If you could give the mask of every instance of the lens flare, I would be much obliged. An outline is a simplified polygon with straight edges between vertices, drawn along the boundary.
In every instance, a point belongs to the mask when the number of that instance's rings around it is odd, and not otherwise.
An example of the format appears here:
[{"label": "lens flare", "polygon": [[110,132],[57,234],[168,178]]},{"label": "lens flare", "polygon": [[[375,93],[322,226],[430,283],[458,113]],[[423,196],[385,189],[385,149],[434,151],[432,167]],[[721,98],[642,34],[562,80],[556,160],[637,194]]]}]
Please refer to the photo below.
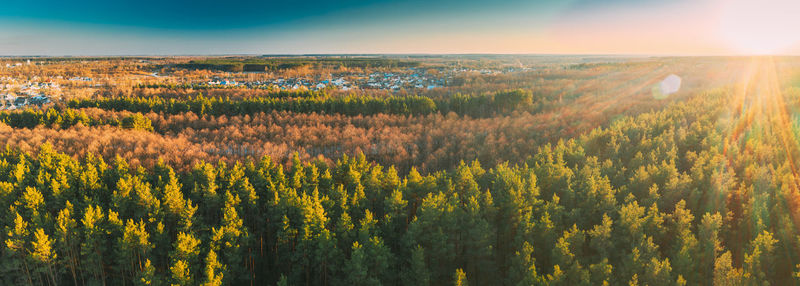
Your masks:
[{"label": "lens flare", "polygon": [[657,99],[665,99],[671,94],[678,92],[680,89],[682,81],[680,77],[674,74],[670,74],[670,75],[663,79],[658,85],[653,87],[652,91],[653,93],[653,97]]},{"label": "lens flare", "polygon": [[742,0],[718,1],[720,14],[719,23],[719,32],[723,39],[729,43],[736,52],[751,54],[771,54],[784,52],[794,45],[800,42],[796,30],[800,23],[800,1],[790,0],[764,0],[760,1]]}]

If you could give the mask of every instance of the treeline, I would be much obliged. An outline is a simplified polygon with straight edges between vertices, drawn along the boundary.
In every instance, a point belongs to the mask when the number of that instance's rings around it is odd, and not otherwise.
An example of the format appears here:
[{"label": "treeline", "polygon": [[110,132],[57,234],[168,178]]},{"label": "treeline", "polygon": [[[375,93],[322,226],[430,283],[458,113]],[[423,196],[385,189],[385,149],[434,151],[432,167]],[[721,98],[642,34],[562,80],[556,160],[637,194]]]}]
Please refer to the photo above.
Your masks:
[{"label": "treeline", "polygon": [[413,61],[385,58],[343,58],[323,57],[319,58],[301,57],[289,57],[285,58],[210,58],[199,60],[193,60],[186,63],[178,63],[173,65],[179,68],[190,69],[198,69],[217,70],[229,72],[253,72],[276,71],[290,69],[304,66],[319,65],[325,67],[337,67],[360,68],[378,67],[383,68],[400,68],[415,67],[420,65],[420,61]]},{"label": "treeline", "polygon": [[[267,88],[256,88],[216,86],[208,88],[201,88],[195,89],[190,85],[167,83],[138,84],[131,88],[111,88],[95,95],[99,97],[160,97],[166,99],[186,100],[196,97],[200,94],[209,98],[217,97],[235,100],[246,98],[256,98],[260,97],[269,98],[321,98],[337,96],[337,95],[346,93],[340,91],[326,90],[282,90]],[[196,90],[202,90],[200,93]],[[381,94],[374,94],[378,96]]]},{"label": "treeline", "polygon": [[321,98],[296,98],[292,99],[270,98],[248,98],[240,100],[232,100],[216,98],[206,98],[201,95],[192,99],[186,100],[164,99],[156,97],[150,98],[113,98],[72,100],[66,104],[72,108],[87,108],[92,107],[110,110],[138,112],[145,113],[149,112],[175,114],[190,112],[200,115],[210,115],[214,116],[227,115],[241,115],[275,111],[288,111],[306,113],[337,113],[349,115],[386,113],[395,114],[423,115],[436,112],[436,105],[430,98],[416,96],[379,98],[368,96],[352,96]]},{"label": "treeline", "polygon": [[[139,84],[133,87],[139,89],[174,89],[183,90],[187,89],[194,90],[221,90],[244,89],[272,89],[270,84],[229,85],[225,85],[202,83],[149,83],[147,84]],[[289,98],[290,97],[323,97],[327,96],[324,91],[306,90],[300,90],[296,91],[292,90],[269,90],[267,97]]]},{"label": "treeline", "polygon": [[151,83],[149,84],[140,84],[135,86],[135,88],[149,88],[178,89],[193,89],[197,90],[216,89],[233,89],[256,88],[267,89],[271,86],[265,84],[265,85],[246,86],[230,85],[224,85],[201,83]]},{"label": "treeline", "polygon": [[484,118],[497,115],[503,115],[515,110],[528,111],[533,111],[533,94],[529,91],[518,89],[514,90],[502,91],[472,95],[456,94],[442,98],[436,99],[437,108],[441,113],[446,114],[450,112],[475,118]]},{"label": "treeline", "polygon": [[[200,95],[191,99],[183,100],[154,97],[124,97],[93,99],[71,100],[66,104],[71,108],[99,108],[109,110],[138,112],[145,113],[149,112],[175,114],[190,112],[200,115],[242,115],[276,111],[288,111],[302,113],[335,113],[349,115],[395,114],[408,115],[425,115],[440,111],[446,113],[451,112],[476,117],[485,117],[509,112],[517,109],[528,110],[532,105],[532,93],[528,91],[514,90],[481,95],[456,95],[435,101],[427,97],[415,96],[391,96],[385,97],[363,96],[353,96],[328,97],[314,92],[310,93],[279,92],[276,97],[247,98],[239,100],[222,99],[217,97],[207,98]],[[289,98],[296,95],[309,95],[309,97]]]},{"label": "treeline", "polygon": [[97,126],[102,125],[119,126],[127,129],[131,129],[153,131],[151,120],[140,113],[130,114],[124,116],[108,118],[96,117],[90,117],[84,111],[73,109],[50,108],[45,110],[37,109],[25,109],[21,111],[8,111],[0,112],[0,123],[5,124],[13,128],[34,128],[38,126],[57,127],[63,129],[69,128],[78,124],[85,126]]},{"label": "treeline", "polygon": [[302,62],[278,63],[269,62],[269,63],[259,61],[254,63],[221,59],[217,60],[212,60],[192,61],[188,63],[181,63],[173,65],[176,67],[185,69],[206,70],[215,70],[229,72],[261,72],[273,70],[282,70],[300,67],[309,64]]},{"label": "treeline", "polygon": [[[267,158],[241,163],[196,164],[189,172],[176,172],[164,162],[151,168],[133,168],[122,158],[108,163],[92,154],[78,161],[45,145],[34,155],[8,149],[0,154],[0,221],[4,228],[0,279],[6,284],[92,285],[244,285],[542,285],[786,285],[797,283],[800,243],[796,228],[800,195],[792,163],[798,154],[797,145],[787,144],[795,127],[777,128],[779,114],[771,113],[778,101],[756,101],[723,91],[701,94],[663,110],[618,119],[607,128],[599,128],[580,138],[542,146],[522,165],[499,164],[488,169],[475,162],[425,175],[413,170],[403,177],[394,168],[369,163],[363,155],[343,157],[333,163],[296,159],[286,167]],[[737,113],[742,102],[757,102],[745,113]]]}]

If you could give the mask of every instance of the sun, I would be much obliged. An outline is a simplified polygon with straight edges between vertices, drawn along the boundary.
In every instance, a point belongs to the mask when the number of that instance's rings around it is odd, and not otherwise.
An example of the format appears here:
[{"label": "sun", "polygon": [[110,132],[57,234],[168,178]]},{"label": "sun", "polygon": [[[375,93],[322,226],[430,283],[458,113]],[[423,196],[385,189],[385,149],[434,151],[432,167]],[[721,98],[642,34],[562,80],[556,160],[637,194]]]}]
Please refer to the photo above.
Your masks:
[{"label": "sun", "polygon": [[717,0],[719,15],[719,34],[731,47],[736,53],[753,54],[774,54],[781,53],[800,42],[800,0]]}]

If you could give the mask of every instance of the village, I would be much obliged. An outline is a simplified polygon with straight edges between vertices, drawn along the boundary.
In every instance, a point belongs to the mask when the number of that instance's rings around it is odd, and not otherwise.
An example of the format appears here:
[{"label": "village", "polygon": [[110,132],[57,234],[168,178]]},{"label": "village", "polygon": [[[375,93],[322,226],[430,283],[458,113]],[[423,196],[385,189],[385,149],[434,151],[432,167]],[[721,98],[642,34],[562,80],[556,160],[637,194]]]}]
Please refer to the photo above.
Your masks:
[{"label": "village", "polygon": [[[139,88],[172,87],[199,89],[254,89],[296,91],[320,91],[379,90],[393,92],[404,90],[429,90],[452,86],[458,77],[466,75],[495,75],[532,70],[528,67],[485,69],[466,68],[450,66],[450,67],[425,68],[413,67],[400,70],[332,73],[311,75],[285,76],[277,76],[265,79],[247,79],[240,73],[219,74],[205,79],[192,79],[176,77],[171,73],[152,72],[145,77],[158,80],[138,84]],[[56,76],[51,78],[36,76],[24,79],[7,76],[0,77],[0,110],[12,110],[31,107],[42,107],[62,99],[62,95],[73,95],[76,87],[85,88],[99,88],[118,85],[88,76],[80,75],[73,75],[68,77]],[[1,64],[8,70],[23,66],[37,65],[41,63],[28,61]]]},{"label": "village", "polygon": [[467,73],[476,73],[484,75],[492,75],[518,71],[526,71],[530,68],[497,70],[487,69],[471,69],[459,68],[426,70],[419,68],[410,68],[404,72],[342,73],[316,77],[279,77],[272,79],[260,81],[238,81],[234,79],[217,77],[209,81],[188,83],[188,87],[199,88],[241,88],[287,90],[325,90],[329,89],[346,91],[355,89],[370,90],[383,90],[392,91],[418,89],[432,89],[449,86],[457,75]]},{"label": "village", "polygon": [[7,83],[13,79],[7,78],[0,78],[0,82],[7,82],[0,85],[0,110],[12,110],[20,108],[36,106],[40,107],[52,102],[53,98],[60,94],[61,88],[59,84],[47,82],[29,82],[22,84]]}]

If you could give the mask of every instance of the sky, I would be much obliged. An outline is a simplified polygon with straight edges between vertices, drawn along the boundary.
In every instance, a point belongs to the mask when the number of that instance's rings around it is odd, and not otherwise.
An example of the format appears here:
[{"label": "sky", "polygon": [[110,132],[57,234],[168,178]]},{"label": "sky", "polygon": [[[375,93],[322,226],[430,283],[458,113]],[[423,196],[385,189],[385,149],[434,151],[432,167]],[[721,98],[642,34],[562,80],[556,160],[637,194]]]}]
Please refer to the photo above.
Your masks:
[{"label": "sky", "polygon": [[0,56],[31,55],[158,55],[253,54],[435,54],[444,53],[542,54],[703,55],[773,54],[800,54],[800,24],[800,1],[792,0],[494,0],[365,0],[309,1],[235,0],[219,1],[201,0],[185,1],[163,0],[0,0]]}]

